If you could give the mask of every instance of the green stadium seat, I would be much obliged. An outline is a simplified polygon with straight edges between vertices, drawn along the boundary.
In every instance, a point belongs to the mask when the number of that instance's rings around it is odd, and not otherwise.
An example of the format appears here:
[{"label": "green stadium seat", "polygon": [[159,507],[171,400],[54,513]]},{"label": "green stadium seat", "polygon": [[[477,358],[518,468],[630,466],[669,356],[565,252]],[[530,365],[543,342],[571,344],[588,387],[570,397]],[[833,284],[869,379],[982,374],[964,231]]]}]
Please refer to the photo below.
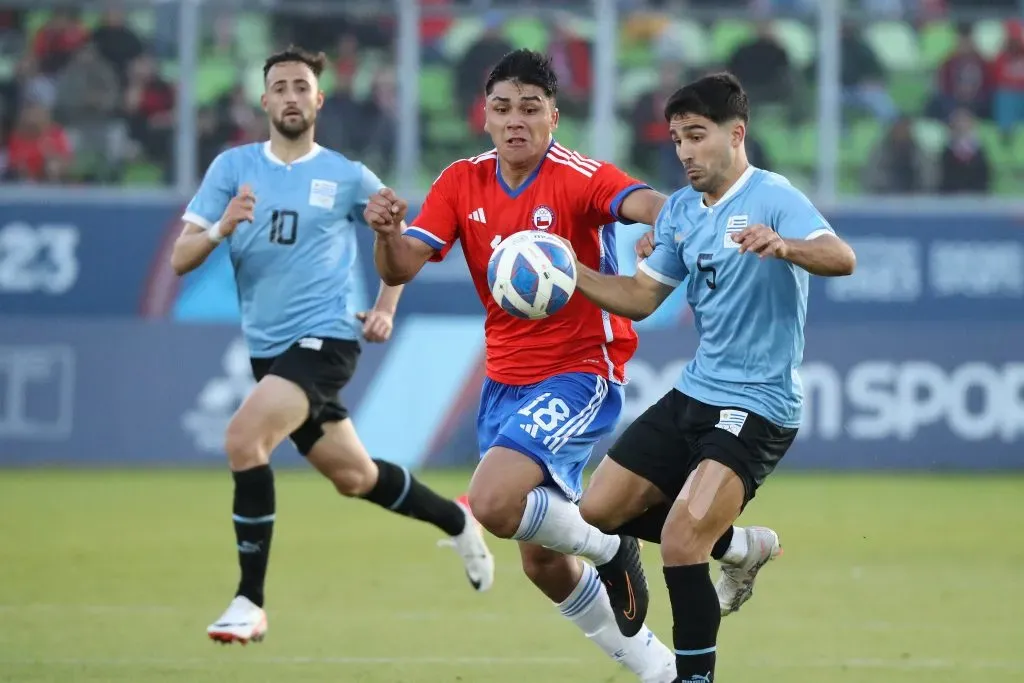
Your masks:
[{"label": "green stadium seat", "polygon": [[901,112],[912,114],[920,114],[927,104],[929,98],[934,90],[934,81],[930,74],[915,72],[900,71],[888,73],[887,88],[895,103]]},{"label": "green stadium seat", "polygon": [[454,114],[454,74],[451,68],[440,66],[423,66],[420,72],[419,79],[419,91],[420,105],[423,110],[429,113]]},{"label": "green stadium seat", "polygon": [[916,35],[909,24],[899,21],[884,21],[868,25],[863,34],[868,44],[875,52],[884,67],[889,70],[896,71],[914,71],[920,68],[920,53]]},{"label": "green stadium seat", "polygon": [[454,63],[458,61],[476,41],[484,31],[484,25],[481,19],[473,17],[459,17],[452,23],[444,37],[442,44],[442,51],[446,59]]},{"label": "green stadium seat", "polygon": [[753,24],[747,21],[728,19],[724,19],[714,23],[711,30],[711,51],[714,62],[724,64],[729,60],[738,47],[752,40],[756,34]]},{"label": "green stadium seat", "polygon": [[511,44],[515,48],[525,48],[542,52],[546,51],[549,43],[549,33],[547,25],[540,19],[536,17],[525,16],[513,18],[507,21],[503,27],[503,35]]},{"label": "green stadium seat", "polygon": [[596,35],[596,21],[591,17],[577,14],[573,14],[567,21],[567,26],[572,33],[578,36],[592,41]]},{"label": "green stadium seat", "polygon": [[920,31],[920,50],[922,67],[932,70],[938,67],[954,50],[958,41],[957,33],[954,25],[947,21],[937,21],[928,24]]},{"label": "green stadium seat", "polygon": [[236,83],[238,71],[233,61],[229,58],[221,56],[208,56],[200,61],[196,81],[196,99],[199,105],[209,104],[232,89]]},{"label": "green stadium seat", "polygon": [[137,34],[141,39],[145,40],[150,37],[155,33],[156,23],[156,15],[154,10],[131,10],[126,16],[126,25]]},{"label": "green stadium seat", "polygon": [[563,146],[573,150],[578,150],[585,154],[584,150],[590,147],[589,134],[589,127],[586,123],[574,118],[566,117],[561,117],[555,135],[556,140]]},{"label": "green stadium seat", "polygon": [[858,170],[868,163],[871,156],[880,142],[885,132],[882,124],[875,119],[860,119],[852,123],[850,131],[843,135],[840,141],[840,162],[842,166]]},{"label": "green stadium seat", "polygon": [[663,40],[667,38],[682,45],[686,63],[693,66],[702,66],[708,63],[711,56],[710,39],[704,27],[698,22],[686,19],[676,19],[668,24],[662,37]]},{"label": "green stadium seat", "polygon": [[1009,173],[1013,164],[1012,147],[1007,142],[996,124],[991,121],[979,120],[976,124],[977,133],[983,147],[997,173]]},{"label": "green stadium seat", "polygon": [[616,91],[617,105],[622,108],[630,108],[643,94],[658,87],[660,78],[658,70],[654,67],[628,69],[621,75]]},{"label": "green stadium seat", "polygon": [[261,96],[265,89],[265,84],[262,69],[262,64],[254,63],[247,67],[243,76],[242,84],[247,102],[255,107],[260,106]]},{"label": "green stadium seat", "polygon": [[163,184],[163,174],[162,170],[159,166],[145,161],[130,163],[125,169],[122,181],[123,184],[137,186],[157,186]]},{"label": "green stadium seat", "polygon": [[9,55],[0,55],[0,82],[4,82],[12,80],[14,78],[17,66],[18,59],[16,57]]},{"label": "green stadium seat", "polygon": [[806,68],[812,61],[816,52],[816,41],[814,29],[802,21],[790,19],[780,19],[774,23],[773,31],[787,53],[794,66],[800,69]]},{"label": "green stadium seat", "polygon": [[272,42],[270,28],[266,13],[244,12],[237,16],[235,27],[235,41],[237,54],[242,61],[248,61],[252,60],[261,61],[272,51]]},{"label": "green stadium seat", "polygon": [[49,21],[52,13],[50,10],[31,10],[25,16],[24,23],[27,40],[30,43],[39,29]]},{"label": "green stadium seat", "polygon": [[940,155],[948,140],[948,127],[944,122],[933,119],[922,118],[913,121],[913,132],[916,141],[924,153],[933,156]]},{"label": "green stadium seat", "polygon": [[972,36],[976,45],[983,56],[990,59],[996,56],[1002,49],[1006,41],[1005,24],[1000,20],[983,20],[976,23],[972,32]]}]

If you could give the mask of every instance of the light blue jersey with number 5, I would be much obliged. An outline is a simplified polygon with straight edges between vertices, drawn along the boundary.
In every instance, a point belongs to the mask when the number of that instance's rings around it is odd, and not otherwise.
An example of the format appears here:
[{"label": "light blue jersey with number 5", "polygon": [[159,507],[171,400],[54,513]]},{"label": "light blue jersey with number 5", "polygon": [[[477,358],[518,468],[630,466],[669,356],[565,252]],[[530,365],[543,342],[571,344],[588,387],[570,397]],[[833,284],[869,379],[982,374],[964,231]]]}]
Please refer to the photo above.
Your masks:
[{"label": "light blue jersey with number 5", "polygon": [[300,338],[308,336],[358,340],[361,328],[351,307],[353,268],[357,252],[356,222],[371,195],[383,186],[378,177],[363,165],[318,145],[307,155],[287,165],[273,156],[268,142],[241,146],[223,152],[213,161],[182,219],[207,229],[220,219],[232,198],[248,183],[256,197],[254,223],[241,223],[227,241],[237,284],[243,331],[252,357],[276,357]]},{"label": "light blue jersey with number 5", "polygon": [[663,284],[676,287],[689,277],[686,290],[700,340],[697,351],[676,386],[682,393],[710,405],[747,409],[782,427],[794,428],[800,425],[803,394],[797,369],[802,362],[809,275],[805,270],[785,261],[741,252],[731,236],[760,223],[771,228],[785,239],[811,239],[834,232],[828,222],[804,195],[780,175],[750,167],[712,208],[705,205],[701,194],[689,187],[672,194],[659,215],[655,228],[656,249],[638,268]]}]

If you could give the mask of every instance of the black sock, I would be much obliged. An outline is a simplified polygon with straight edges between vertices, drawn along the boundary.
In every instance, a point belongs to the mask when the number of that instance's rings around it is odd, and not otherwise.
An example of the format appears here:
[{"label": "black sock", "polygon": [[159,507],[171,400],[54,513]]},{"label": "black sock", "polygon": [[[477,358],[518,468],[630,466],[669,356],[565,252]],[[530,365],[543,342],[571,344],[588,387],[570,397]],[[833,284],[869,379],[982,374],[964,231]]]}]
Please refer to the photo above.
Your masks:
[{"label": "black sock", "polygon": [[235,485],[233,511],[233,517],[236,536],[241,577],[236,595],[244,596],[262,608],[264,601],[264,587],[275,515],[275,494],[273,473],[269,465],[263,465],[247,470],[233,473]]},{"label": "black sock", "polygon": [[450,536],[459,535],[465,528],[466,516],[462,508],[453,501],[442,497],[418,481],[407,469],[386,461],[374,459],[379,469],[378,481],[372,490],[365,495],[365,499],[387,509],[402,515],[427,522],[437,527]]},{"label": "black sock", "polygon": [[651,507],[639,516],[631,520],[615,530],[607,533],[613,535],[626,535],[660,545],[662,531],[670,509],[669,505],[663,504]]},{"label": "black sock", "polygon": [[676,681],[680,683],[698,682],[703,683],[713,683],[716,657],[716,641],[721,618],[718,598],[710,576],[708,563],[696,565],[664,567],[664,574],[669,593],[673,617],[673,639],[676,657],[677,675]]},{"label": "black sock", "polygon": [[726,531],[714,545],[711,552],[711,557],[716,560],[721,560],[728,549],[734,534],[734,527],[730,525]]}]

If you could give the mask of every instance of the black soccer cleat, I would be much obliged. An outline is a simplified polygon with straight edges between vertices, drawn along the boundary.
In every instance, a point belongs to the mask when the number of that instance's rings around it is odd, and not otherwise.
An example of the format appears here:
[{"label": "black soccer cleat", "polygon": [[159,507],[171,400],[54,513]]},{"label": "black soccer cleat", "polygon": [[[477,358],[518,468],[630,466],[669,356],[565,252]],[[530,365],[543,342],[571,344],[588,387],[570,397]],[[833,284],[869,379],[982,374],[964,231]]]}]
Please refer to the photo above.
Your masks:
[{"label": "black soccer cleat", "polygon": [[636,538],[629,536],[620,536],[620,546],[614,557],[608,563],[595,567],[607,590],[619,630],[625,637],[633,637],[640,631],[646,619],[650,599],[648,586],[641,562],[639,544]]}]

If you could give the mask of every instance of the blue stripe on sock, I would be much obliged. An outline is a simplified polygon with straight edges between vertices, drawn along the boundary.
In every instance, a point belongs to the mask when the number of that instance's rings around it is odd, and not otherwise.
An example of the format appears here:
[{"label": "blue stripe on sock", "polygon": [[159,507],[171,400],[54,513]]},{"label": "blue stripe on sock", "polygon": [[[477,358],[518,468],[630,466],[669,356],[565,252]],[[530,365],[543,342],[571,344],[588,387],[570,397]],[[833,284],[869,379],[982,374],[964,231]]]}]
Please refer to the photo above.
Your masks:
[{"label": "blue stripe on sock", "polygon": [[275,519],[275,514],[273,514],[257,517],[246,517],[235,514],[232,517],[233,521],[238,523],[252,525],[273,522]]},{"label": "blue stripe on sock", "polygon": [[531,512],[528,523],[523,533],[515,535],[515,540],[528,541],[532,539],[539,530],[547,511],[549,503],[544,491],[540,489],[534,489],[528,494],[527,507]]},{"label": "blue stripe on sock", "polygon": [[397,500],[388,508],[393,511],[400,507],[406,498],[410,490],[411,486],[412,477],[407,468],[401,467],[405,478],[403,489]]},{"label": "blue stripe on sock", "polygon": [[695,656],[708,654],[716,652],[716,646],[712,646],[707,648],[694,650],[682,650],[676,649],[674,653],[678,656]]},{"label": "blue stripe on sock", "polygon": [[575,598],[570,602],[562,607],[561,612],[566,618],[571,618],[585,611],[597,598],[601,590],[601,584],[597,573],[589,565],[585,568],[585,572],[582,582],[583,588]]}]

